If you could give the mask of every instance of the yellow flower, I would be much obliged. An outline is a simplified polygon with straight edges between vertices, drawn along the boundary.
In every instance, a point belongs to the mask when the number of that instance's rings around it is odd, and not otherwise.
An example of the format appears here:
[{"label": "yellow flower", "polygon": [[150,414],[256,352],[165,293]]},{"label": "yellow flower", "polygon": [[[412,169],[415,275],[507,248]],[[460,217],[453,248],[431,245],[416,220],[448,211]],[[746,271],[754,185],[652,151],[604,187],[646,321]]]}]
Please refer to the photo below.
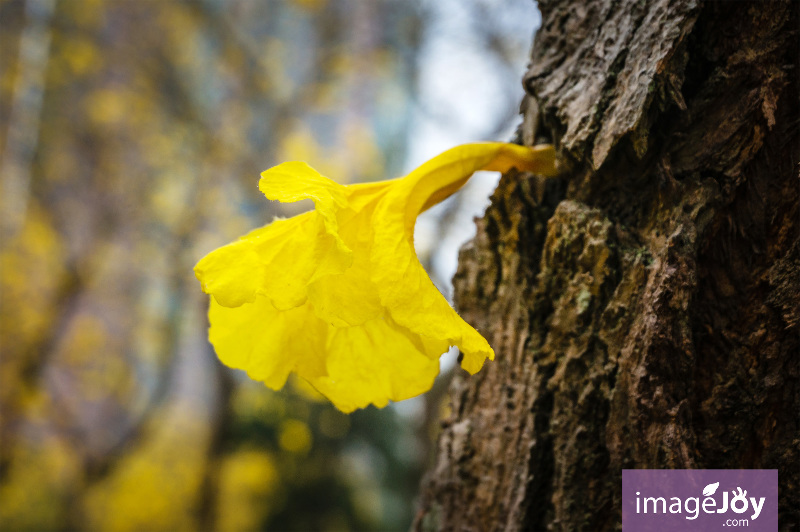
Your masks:
[{"label": "yellow flower", "polygon": [[507,171],[511,168],[554,176],[554,151],[551,146],[527,147],[502,143],[478,143],[458,146],[430,160],[401,179],[344,186],[324,177],[303,162],[285,162],[262,173],[259,188],[268,199],[289,202],[311,198],[316,209],[289,219],[278,220],[208,254],[196,266],[194,272],[211,298],[209,338],[222,362],[277,390],[294,371],[346,413],[373,403],[378,407],[427,392],[439,370],[439,356],[455,345],[463,354],[462,367],[473,375],[494,352],[485,339],[452,309],[431,281],[416,257],[412,238],[417,215],[456,192],[476,170]]}]

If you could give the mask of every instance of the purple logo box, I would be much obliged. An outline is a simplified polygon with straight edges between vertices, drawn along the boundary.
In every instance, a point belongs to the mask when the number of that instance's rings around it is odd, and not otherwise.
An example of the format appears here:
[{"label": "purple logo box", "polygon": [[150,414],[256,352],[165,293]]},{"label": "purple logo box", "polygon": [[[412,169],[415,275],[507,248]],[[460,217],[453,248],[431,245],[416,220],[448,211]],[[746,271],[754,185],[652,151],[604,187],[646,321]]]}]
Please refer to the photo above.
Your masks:
[{"label": "purple logo box", "polygon": [[682,532],[729,531],[736,528],[762,532],[778,532],[778,473],[777,469],[769,470],[636,470],[625,469],[622,476],[622,532],[663,532],[678,531]]}]

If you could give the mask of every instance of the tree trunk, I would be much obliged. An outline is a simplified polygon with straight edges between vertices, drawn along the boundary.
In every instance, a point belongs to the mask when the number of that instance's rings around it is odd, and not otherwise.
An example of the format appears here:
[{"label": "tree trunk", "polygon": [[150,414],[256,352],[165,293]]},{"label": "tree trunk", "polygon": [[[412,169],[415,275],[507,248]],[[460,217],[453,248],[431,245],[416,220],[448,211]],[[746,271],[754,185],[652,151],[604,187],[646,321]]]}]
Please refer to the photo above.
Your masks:
[{"label": "tree trunk", "polygon": [[490,341],[498,357],[475,376],[457,376],[451,388],[451,410],[438,441],[436,461],[424,482],[416,530],[613,530],[621,527],[621,470],[629,468],[778,468],[780,529],[800,527],[800,410],[799,357],[800,261],[798,65],[799,2],[701,2],[689,0],[539,1],[543,21],[533,46],[522,132],[526,145],[543,138],[557,144],[564,177],[549,181],[526,174],[504,175],[472,243],[462,250],[455,286],[457,308]]}]

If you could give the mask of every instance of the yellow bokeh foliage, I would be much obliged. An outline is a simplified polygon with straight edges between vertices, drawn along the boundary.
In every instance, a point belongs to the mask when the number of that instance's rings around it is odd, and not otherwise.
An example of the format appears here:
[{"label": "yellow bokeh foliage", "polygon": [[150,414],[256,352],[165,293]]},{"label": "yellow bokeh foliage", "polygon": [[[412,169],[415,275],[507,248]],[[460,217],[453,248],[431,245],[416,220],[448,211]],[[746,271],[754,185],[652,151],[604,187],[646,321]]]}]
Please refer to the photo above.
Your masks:
[{"label": "yellow bokeh foliage", "polygon": [[[396,447],[412,429],[392,410],[367,409],[346,417],[302,379],[278,394],[220,365],[207,340],[204,297],[190,271],[197,259],[272,217],[298,214],[299,206],[258,200],[254,171],[288,159],[304,159],[350,186],[400,172],[408,145],[408,125],[414,110],[415,56],[426,21],[410,2],[344,2],[331,0],[272,0],[265,2],[123,2],[111,0],[0,0],[0,199],[22,214],[13,224],[4,206],[0,217],[0,528],[16,530],[386,529],[410,519],[410,505],[400,517],[386,512],[388,499],[409,501],[418,462],[401,462]],[[343,455],[357,439],[367,450],[357,486]],[[430,380],[436,363],[418,357]]]}]

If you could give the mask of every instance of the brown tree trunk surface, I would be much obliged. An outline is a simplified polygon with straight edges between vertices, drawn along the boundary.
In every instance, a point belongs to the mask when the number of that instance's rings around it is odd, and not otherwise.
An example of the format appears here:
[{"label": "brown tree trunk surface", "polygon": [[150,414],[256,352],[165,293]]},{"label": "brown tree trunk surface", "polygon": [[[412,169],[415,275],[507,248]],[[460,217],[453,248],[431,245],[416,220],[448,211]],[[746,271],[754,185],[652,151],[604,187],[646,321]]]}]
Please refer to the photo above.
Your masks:
[{"label": "brown tree trunk surface", "polygon": [[543,138],[556,143],[564,170],[563,178],[548,181],[526,174],[504,175],[472,243],[463,250],[455,283],[457,309],[493,344],[498,357],[477,375],[456,377],[451,389],[451,408],[438,442],[436,460],[424,482],[416,530],[613,530],[621,527],[621,470],[627,468],[778,468],[780,530],[800,527],[800,369],[800,264],[798,60],[799,2],[702,2],[687,0],[539,1],[543,21],[534,41],[521,135],[527,145]]}]

